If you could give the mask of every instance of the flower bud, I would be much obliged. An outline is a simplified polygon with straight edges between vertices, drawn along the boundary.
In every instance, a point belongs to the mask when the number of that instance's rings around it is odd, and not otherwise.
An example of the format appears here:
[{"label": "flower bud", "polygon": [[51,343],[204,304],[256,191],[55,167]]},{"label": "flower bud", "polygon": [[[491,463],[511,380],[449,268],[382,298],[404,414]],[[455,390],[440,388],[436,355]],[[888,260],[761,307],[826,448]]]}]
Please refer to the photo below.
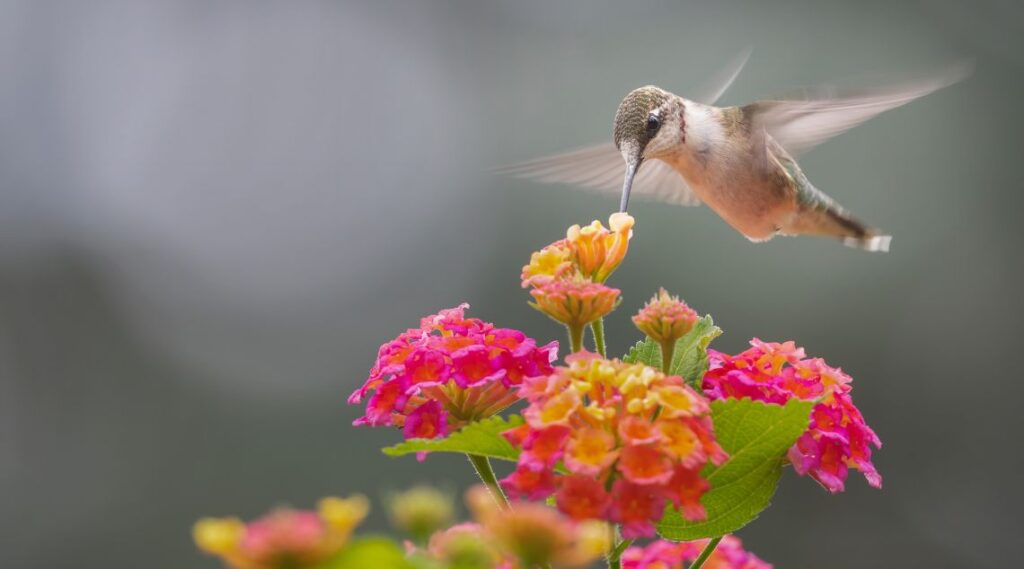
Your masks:
[{"label": "flower bud", "polygon": [[487,529],[501,549],[520,561],[522,567],[534,567],[554,565],[563,565],[568,561],[573,561],[575,533],[573,524],[554,509],[535,503],[521,502],[515,504],[507,511],[498,516],[492,516],[485,522]]},{"label": "flower bud", "polygon": [[357,494],[347,498],[328,497],[320,500],[318,504],[318,513],[330,529],[336,539],[346,540],[354,528],[360,524],[369,512],[369,502],[365,496]]},{"label": "flower bud", "polygon": [[668,371],[676,341],[691,331],[698,320],[699,315],[677,296],[670,296],[666,289],[662,288],[632,319],[638,329],[661,346],[663,361],[663,371]]},{"label": "flower bud", "polygon": [[611,312],[618,304],[620,291],[588,280],[578,273],[571,278],[554,280],[534,288],[531,293],[535,301],[531,306],[570,328],[580,329]]},{"label": "flower bud", "polygon": [[432,534],[439,529],[449,524],[454,516],[454,506],[451,496],[433,488],[425,486],[419,486],[393,496],[389,503],[389,514],[393,525],[410,535],[416,542],[423,542]]},{"label": "flower bud", "polygon": [[198,548],[207,553],[218,555],[228,555],[237,549],[245,533],[245,524],[237,518],[203,518],[196,523],[193,528],[193,538]]},{"label": "flower bud", "polygon": [[444,563],[448,567],[455,569],[493,569],[499,565],[503,561],[498,553],[484,534],[481,527],[474,523],[463,523],[436,533],[430,539],[428,549],[431,558]]},{"label": "flower bud", "polygon": [[699,315],[677,296],[671,296],[663,287],[632,319],[637,328],[652,339],[660,344],[673,343],[691,330],[699,319]]}]

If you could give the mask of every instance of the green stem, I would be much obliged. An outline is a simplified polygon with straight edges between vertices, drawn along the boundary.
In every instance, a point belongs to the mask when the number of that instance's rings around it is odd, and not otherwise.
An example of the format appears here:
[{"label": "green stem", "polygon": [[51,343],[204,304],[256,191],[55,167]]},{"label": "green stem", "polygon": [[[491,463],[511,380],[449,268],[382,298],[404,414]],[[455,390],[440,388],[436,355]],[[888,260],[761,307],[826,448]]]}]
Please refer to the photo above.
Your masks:
[{"label": "green stem", "polygon": [[580,326],[567,326],[569,332],[571,353],[576,353],[582,350],[583,346],[583,339],[584,327]]},{"label": "green stem", "polygon": [[665,342],[661,343],[662,365],[662,370],[667,376],[670,372],[675,348],[675,342]]},{"label": "green stem", "polygon": [[710,540],[701,553],[687,569],[700,569],[713,552],[723,537],[719,536]]},{"label": "green stem", "polygon": [[594,336],[595,346],[598,353],[603,357],[607,357],[604,333],[603,318],[599,318],[590,325]]},{"label": "green stem", "polygon": [[607,564],[609,569],[621,569],[621,554],[635,541],[632,539],[622,540],[616,527],[612,528],[614,546],[608,554],[607,557]]},{"label": "green stem", "polygon": [[481,480],[489,490],[495,501],[504,509],[509,507],[509,502],[498,482],[489,459],[485,456],[467,453],[467,457],[473,466],[477,474]]}]

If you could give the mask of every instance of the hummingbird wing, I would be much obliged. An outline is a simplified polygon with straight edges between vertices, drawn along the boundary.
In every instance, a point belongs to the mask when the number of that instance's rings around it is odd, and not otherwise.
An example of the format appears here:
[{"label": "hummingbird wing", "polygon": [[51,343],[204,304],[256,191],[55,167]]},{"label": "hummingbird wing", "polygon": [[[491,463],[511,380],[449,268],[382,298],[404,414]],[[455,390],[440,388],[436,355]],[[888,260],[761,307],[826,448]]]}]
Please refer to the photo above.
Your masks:
[{"label": "hummingbird wing", "polygon": [[[621,191],[626,165],[621,154],[614,144],[609,142],[585,147],[572,151],[528,161],[498,169],[497,173],[548,183],[559,183],[617,194]],[[667,164],[659,160],[651,160],[642,166],[634,179],[633,194],[677,205],[695,206],[701,203],[679,173]]]},{"label": "hummingbird wing", "polygon": [[789,152],[795,155],[810,149],[852,128],[885,111],[899,107],[923,96],[953,84],[969,76],[973,68],[971,63],[962,63],[926,78],[871,89],[855,90],[845,90],[829,87],[806,90],[801,98],[758,101],[742,108],[745,117],[755,128],[762,128]]},{"label": "hummingbird wing", "polygon": [[694,101],[708,105],[714,105],[734,82],[751,56],[752,48],[748,46],[702,86],[692,91]]},{"label": "hummingbird wing", "polygon": [[[560,183],[619,194],[626,169],[621,152],[611,143],[598,144],[559,154],[528,161],[497,169],[497,173],[549,183]],[[700,205],[700,201],[678,172],[661,160],[650,160],[638,171],[633,184],[633,194],[676,205],[693,206]],[[692,99],[709,105],[715,103],[735,80],[751,55],[749,46],[736,56],[701,88],[695,90],[696,96]]]}]

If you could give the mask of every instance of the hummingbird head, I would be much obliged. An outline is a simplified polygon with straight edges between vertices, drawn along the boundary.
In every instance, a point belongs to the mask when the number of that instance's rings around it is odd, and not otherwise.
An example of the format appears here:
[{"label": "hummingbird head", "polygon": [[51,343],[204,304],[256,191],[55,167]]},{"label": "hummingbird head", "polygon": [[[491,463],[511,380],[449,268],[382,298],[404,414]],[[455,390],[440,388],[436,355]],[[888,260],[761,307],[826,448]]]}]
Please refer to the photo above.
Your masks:
[{"label": "hummingbird head", "polygon": [[676,108],[678,98],[666,91],[655,86],[645,86],[630,92],[620,104],[615,117],[613,135],[616,146],[622,154],[627,166],[623,187],[620,211],[626,211],[629,195],[635,175],[645,158],[656,157],[675,145],[677,141],[675,137],[681,132],[681,124],[677,124],[682,115]]}]

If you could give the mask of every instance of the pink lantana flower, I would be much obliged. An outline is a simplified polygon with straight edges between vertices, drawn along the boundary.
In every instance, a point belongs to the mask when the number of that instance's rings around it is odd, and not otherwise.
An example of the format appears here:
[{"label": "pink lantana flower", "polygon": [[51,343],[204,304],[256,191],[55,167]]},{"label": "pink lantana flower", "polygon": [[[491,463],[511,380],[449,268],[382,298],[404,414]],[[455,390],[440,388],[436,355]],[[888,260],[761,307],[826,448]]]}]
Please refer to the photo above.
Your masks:
[{"label": "pink lantana flower", "polygon": [[809,427],[788,452],[789,460],[800,475],[808,474],[832,493],[843,491],[849,468],[859,469],[872,487],[881,488],[882,479],[871,461],[872,447],[881,448],[881,440],[867,424],[851,398],[851,378],[839,369],[830,367],[821,358],[806,358],[804,350],[792,342],[770,343],[753,338],[750,349],[734,356],[708,349],[710,367],[703,380],[704,393],[711,399],[747,398],[781,405],[793,398],[818,402],[813,408]]},{"label": "pink lantana flower", "polygon": [[[672,542],[659,540],[642,547],[631,547],[626,549],[621,558],[623,569],[683,569],[698,557],[709,540],[701,540],[689,542]],[[704,569],[771,569],[772,565],[767,563],[743,549],[741,540],[728,534],[720,542],[703,566]]]},{"label": "pink lantana flower", "polygon": [[[513,473],[501,482],[511,495],[536,500],[555,494],[558,509],[575,519],[602,519],[621,524],[626,537],[653,536],[655,522],[661,519],[666,503],[672,502],[688,519],[697,520],[707,517],[699,499],[710,487],[698,472],[708,461],[719,465],[728,457],[714,439],[707,401],[677,376],[668,376],[648,366],[606,359],[584,351],[566,357],[567,367],[558,367],[551,375],[525,379],[519,393],[530,402],[523,415],[527,423],[504,433],[507,440],[523,450]],[[555,466],[560,461],[569,475],[556,474]]]},{"label": "pink lantana flower", "polygon": [[469,305],[463,304],[422,319],[419,328],[410,329],[383,345],[364,385],[350,396],[349,404],[358,404],[367,398],[365,414],[355,421],[354,425],[393,426],[401,428],[405,438],[431,438],[442,437],[470,422],[494,415],[519,399],[517,391],[525,378],[549,374],[557,354],[557,341],[539,347],[535,340],[516,330],[499,328],[475,318],[466,318],[464,314]]},{"label": "pink lantana flower", "polygon": [[261,518],[246,523],[236,518],[205,518],[196,523],[193,530],[193,537],[198,547],[205,552],[220,557],[228,568],[235,569],[276,569],[283,566],[299,568],[315,566],[339,552],[346,544],[352,531],[366,516],[369,506],[365,497],[357,495],[346,499],[328,497],[320,501],[317,511],[279,509]]}]

